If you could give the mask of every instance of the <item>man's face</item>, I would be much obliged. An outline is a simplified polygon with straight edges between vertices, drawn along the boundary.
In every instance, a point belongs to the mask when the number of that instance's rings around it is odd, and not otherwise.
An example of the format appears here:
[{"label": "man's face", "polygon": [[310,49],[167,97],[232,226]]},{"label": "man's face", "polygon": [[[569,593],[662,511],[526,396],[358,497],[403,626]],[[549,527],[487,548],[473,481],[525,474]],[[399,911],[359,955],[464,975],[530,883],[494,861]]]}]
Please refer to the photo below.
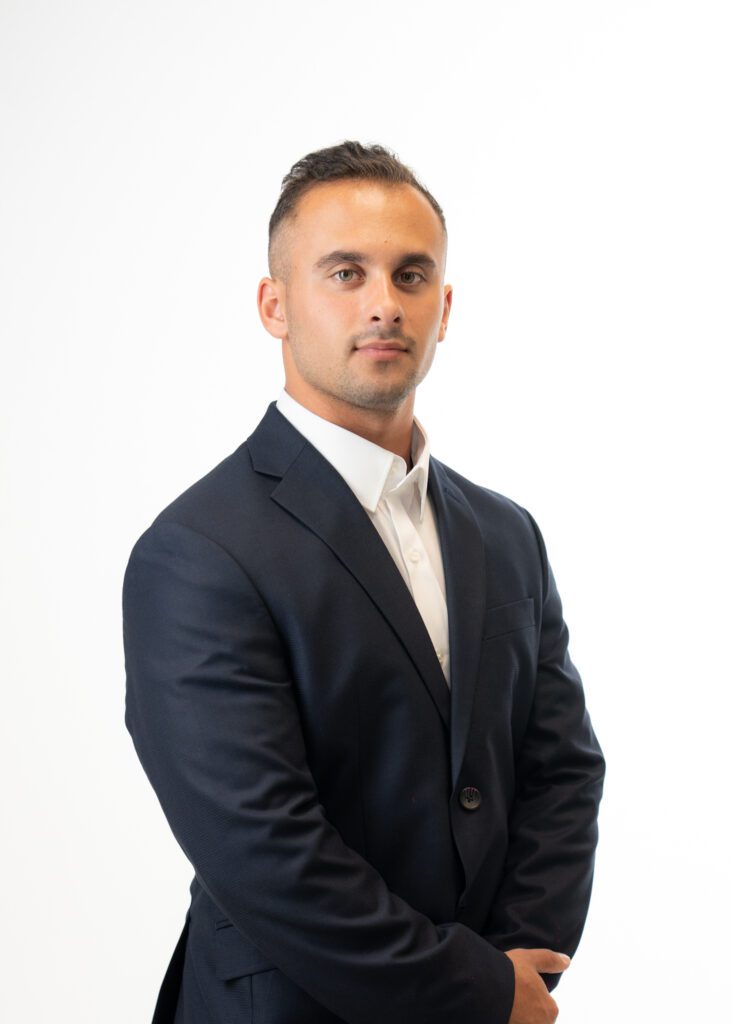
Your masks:
[{"label": "man's face", "polygon": [[340,402],[366,410],[395,411],[414,390],[430,369],[437,343],[444,337],[453,289],[443,284],[446,241],[440,220],[424,195],[409,185],[386,186],[379,183],[358,180],[326,183],[314,187],[298,201],[294,219],[283,223],[282,252],[287,270],[284,280],[276,280],[278,323],[264,322],[268,330],[282,338],[288,391],[301,401],[304,397],[336,409]]}]

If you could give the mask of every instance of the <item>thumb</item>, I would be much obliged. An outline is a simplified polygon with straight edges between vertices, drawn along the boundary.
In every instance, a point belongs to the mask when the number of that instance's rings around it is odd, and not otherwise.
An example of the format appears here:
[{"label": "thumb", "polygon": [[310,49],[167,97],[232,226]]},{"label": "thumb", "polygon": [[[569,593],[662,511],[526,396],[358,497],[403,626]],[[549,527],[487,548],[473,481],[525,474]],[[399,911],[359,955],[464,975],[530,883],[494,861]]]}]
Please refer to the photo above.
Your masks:
[{"label": "thumb", "polygon": [[571,964],[571,959],[565,954],[546,949],[535,949],[530,951],[532,955],[531,959],[533,965],[538,972],[549,973],[558,973],[563,971]]}]

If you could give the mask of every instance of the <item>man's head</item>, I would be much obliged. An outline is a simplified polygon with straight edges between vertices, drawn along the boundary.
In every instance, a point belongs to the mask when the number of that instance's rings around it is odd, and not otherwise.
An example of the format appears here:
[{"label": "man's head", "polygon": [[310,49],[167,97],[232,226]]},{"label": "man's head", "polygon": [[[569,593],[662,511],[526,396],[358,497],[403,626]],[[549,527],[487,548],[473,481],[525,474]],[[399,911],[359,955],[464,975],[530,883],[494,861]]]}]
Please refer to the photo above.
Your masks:
[{"label": "man's head", "polygon": [[260,282],[258,296],[260,315],[267,330],[282,340],[287,390],[298,400],[333,419],[346,407],[393,414],[409,399],[431,365],[437,343],[444,337],[452,296],[452,287],[443,285],[447,238],[443,210],[411,172],[383,147],[348,142],[310,154],[297,162],[283,181],[282,193],[270,220],[269,276]]},{"label": "man's head", "polygon": [[296,208],[299,200],[306,192],[319,184],[338,181],[369,181],[383,185],[410,185],[424,195],[439,218],[447,242],[446,224],[442,209],[432,195],[419,181],[411,170],[386,148],[375,144],[367,147],[356,141],[346,141],[338,145],[312,152],[295,163],[283,179],[280,196],[269,221],[268,261],[270,278],[286,280],[288,271],[288,232],[297,216]]}]

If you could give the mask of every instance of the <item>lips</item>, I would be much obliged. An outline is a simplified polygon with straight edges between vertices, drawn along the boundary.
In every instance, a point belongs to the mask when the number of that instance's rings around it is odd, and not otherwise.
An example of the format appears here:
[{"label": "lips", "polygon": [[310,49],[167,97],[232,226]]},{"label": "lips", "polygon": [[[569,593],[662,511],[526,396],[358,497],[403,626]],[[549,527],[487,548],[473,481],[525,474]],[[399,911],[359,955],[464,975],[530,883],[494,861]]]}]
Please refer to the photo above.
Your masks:
[{"label": "lips", "polygon": [[367,345],[359,346],[359,350],[368,349],[366,350],[388,351],[393,350],[402,351],[406,351],[405,346],[395,342],[375,342]]},{"label": "lips", "polygon": [[397,343],[380,342],[359,347],[357,351],[361,354],[363,359],[372,362],[377,362],[382,363],[398,361],[400,356],[406,354],[407,350],[405,347]]}]

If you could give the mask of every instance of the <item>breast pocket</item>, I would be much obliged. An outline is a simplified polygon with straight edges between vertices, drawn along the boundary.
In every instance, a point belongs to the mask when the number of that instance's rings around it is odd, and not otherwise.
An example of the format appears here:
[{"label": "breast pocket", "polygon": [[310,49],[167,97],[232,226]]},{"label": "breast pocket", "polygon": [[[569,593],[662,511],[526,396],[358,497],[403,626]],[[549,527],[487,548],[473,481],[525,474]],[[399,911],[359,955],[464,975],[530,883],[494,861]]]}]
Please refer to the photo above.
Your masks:
[{"label": "breast pocket", "polygon": [[535,626],[535,620],[534,601],[533,597],[528,597],[487,609],[484,616],[483,631],[483,640],[488,640],[521,630],[528,629]]}]

